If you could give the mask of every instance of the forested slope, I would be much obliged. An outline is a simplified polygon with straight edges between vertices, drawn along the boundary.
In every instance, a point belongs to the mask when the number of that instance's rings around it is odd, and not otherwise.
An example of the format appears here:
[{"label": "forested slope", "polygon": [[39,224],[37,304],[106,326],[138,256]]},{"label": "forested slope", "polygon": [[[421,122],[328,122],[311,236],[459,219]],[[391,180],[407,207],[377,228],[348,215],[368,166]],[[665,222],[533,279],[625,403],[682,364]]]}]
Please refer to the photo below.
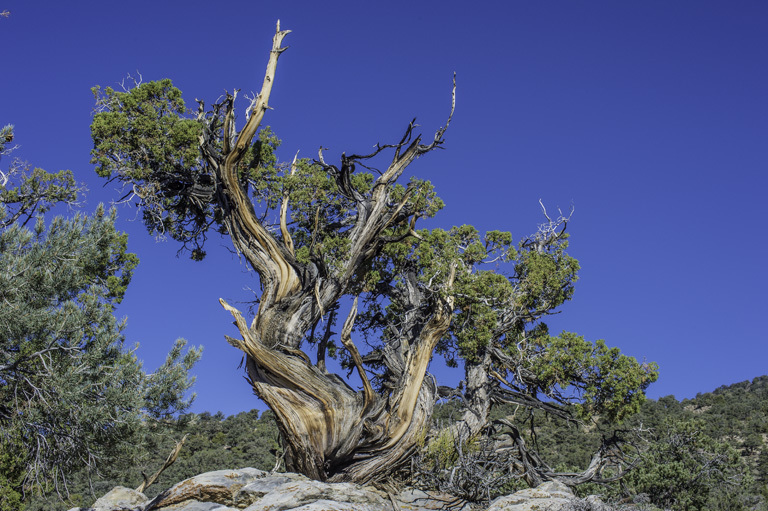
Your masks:
[{"label": "forested slope", "polygon": [[[583,494],[600,494],[616,507],[629,506],[635,509],[766,509],[768,474],[768,376],[761,376],[752,380],[721,387],[710,393],[699,394],[695,398],[678,401],[672,396],[647,401],[640,412],[621,425],[622,431],[639,431],[633,441],[642,451],[641,463],[622,481],[607,485],[585,485],[578,490]],[[147,447],[147,462],[134,468],[103,467],[104,475],[93,480],[93,493],[100,496],[117,484],[134,487],[142,483],[142,472],[148,475],[155,472],[180,437],[188,436],[177,460],[146,493],[151,496],[176,482],[206,471],[249,466],[266,470],[273,470],[280,453],[277,428],[272,413],[254,410],[227,417],[220,413],[190,414],[181,419],[174,434],[156,437]],[[597,424],[579,426],[536,413],[520,412],[511,407],[497,409],[495,417],[514,417],[516,421],[527,424],[527,441],[536,444],[545,461],[558,470],[582,470],[600,443],[600,437],[614,432]],[[38,499],[26,509],[67,509],[73,505],[88,504],[93,500],[83,473],[71,487],[71,498],[66,504]],[[453,401],[437,406],[434,418],[435,428],[445,427],[461,414],[460,403]],[[531,434],[531,424],[536,434]]]}]

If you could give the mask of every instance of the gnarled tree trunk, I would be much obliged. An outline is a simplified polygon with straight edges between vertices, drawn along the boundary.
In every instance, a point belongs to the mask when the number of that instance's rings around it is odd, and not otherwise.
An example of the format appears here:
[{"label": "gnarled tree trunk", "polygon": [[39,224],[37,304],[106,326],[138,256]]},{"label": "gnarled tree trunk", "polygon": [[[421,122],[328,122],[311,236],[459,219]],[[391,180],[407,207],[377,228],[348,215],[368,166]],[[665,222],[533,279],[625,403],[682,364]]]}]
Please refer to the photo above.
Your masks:
[{"label": "gnarled tree trunk", "polygon": [[[236,249],[259,274],[263,291],[257,313],[249,326],[239,311],[222,301],[222,305],[233,314],[242,339],[227,338],[229,342],[247,355],[246,369],[255,393],[274,411],[284,441],[286,468],[320,480],[368,483],[390,476],[392,471],[407,461],[430,418],[437,387],[426,373],[433,350],[449,328],[452,310],[450,294],[432,300],[429,315],[412,338],[404,339],[396,349],[399,367],[386,367],[394,384],[376,393],[369,381],[360,355],[350,337],[356,314],[356,299],[340,337],[353,360],[365,389],[356,391],[325,368],[323,349],[314,364],[300,347],[308,332],[327,312],[336,308],[361,268],[380,252],[386,241],[383,232],[390,227],[416,220],[405,206],[408,196],[394,204],[389,192],[410,161],[442,144],[443,127],[430,144],[422,144],[418,135],[412,140],[413,122],[398,145],[379,146],[373,155],[342,157],[341,169],[325,164],[320,153],[320,164],[333,175],[342,194],[357,204],[357,219],[346,234],[351,248],[342,268],[332,274],[316,264],[298,262],[287,226],[287,194],[280,211],[282,239],[276,238],[257,217],[238,176],[238,167],[258,128],[267,108],[282,42],[288,31],[281,31],[278,23],[262,90],[252,106],[247,123],[237,135],[234,128],[234,95],[228,96],[212,120],[199,115],[204,124],[199,145],[217,180],[217,200],[224,214],[224,223]],[[356,161],[374,156],[385,149],[393,149],[395,158],[366,195],[351,186],[349,177]],[[223,133],[223,144],[215,144],[217,128]],[[449,277],[445,286],[449,288],[453,279]]]}]

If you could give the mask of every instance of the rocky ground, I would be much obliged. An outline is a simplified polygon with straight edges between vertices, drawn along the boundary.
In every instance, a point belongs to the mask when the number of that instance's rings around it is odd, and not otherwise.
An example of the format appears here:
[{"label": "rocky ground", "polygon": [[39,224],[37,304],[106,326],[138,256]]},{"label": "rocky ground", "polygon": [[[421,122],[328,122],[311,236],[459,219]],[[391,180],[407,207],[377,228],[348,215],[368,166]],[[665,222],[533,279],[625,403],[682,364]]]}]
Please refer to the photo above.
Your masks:
[{"label": "rocky ground", "polygon": [[[347,483],[327,483],[311,480],[301,475],[289,473],[271,473],[251,468],[237,470],[223,470],[202,474],[179,483],[150,500],[143,494],[127,488],[117,487],[96,501],[91,508],[75,508],[69,511],[370,511],[430,511],[446,509],[457,511],[474,511],[478,509],[444,494],[430,493],[411,489],[395,494]],[[577,499],[567,486],[554,482],[547,482],[536,488],[524,490],[496,499],[484,511],[582,510],[587,511],[608,510],[597,498]]]}]

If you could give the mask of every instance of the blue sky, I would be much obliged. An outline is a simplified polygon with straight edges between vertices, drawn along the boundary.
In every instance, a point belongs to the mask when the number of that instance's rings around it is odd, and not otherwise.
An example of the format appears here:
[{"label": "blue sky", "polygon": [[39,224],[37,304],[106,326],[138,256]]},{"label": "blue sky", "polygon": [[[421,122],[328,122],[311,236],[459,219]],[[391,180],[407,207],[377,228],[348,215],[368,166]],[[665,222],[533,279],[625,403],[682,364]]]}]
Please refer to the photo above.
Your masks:
[{"label": "blue sky", "polygon": [[[765,327],[768,282],[765,210],[768,176],[768,3],[761,1],[556,1],[439,2],[195,1],[69,2],[5,0],[0,7],[12,14],[0,20],[0,123],[16,124],[17,156],[48,170],[70,169],[89,187],[85,211],[120,195],[96,176],[89,162],[92,85],[115,86],[128,74],[141,73],[145,81],[170,77],[192,106],[196,97],[211,103],[227,89],[259,90],[277,18],[289,30],[266,120],[284,142],[279,157],[314,156],[319,146],[327,147],[326,159],[345,151],[362,153],[377,142],[394,142],[414,115],[428,135],[443,124],[449,109],[452,72],[457,72],[457,106],[444,149],[413,163],[410,173],[432,180],[447,206],[431,225],[445,227],[469,222],[481,229],[508,229],[518,238],[533,232],[542,220],[539,199],[551,210],[575,208],[570,251],[583,265],[574,298],[549,324],[556,333],[565,329],[621,347],[626,354],[660,364],[661,376],[648,395],[684,398],[768,373],[768,341]],[[120,227],[130,234],[130,247],[142,260],[119,314],[128,317],[127,334],[149,370],[157,367],[177,336],[206,347],[199,366],[194,411],[222,411],[228,414],[265,406],[255,399],[237,367],[241,356],[223,338],[238,333],[217,300],[219,296],[244,308],[259,284],[222,241],[214,240],[203,264],[177,257],[174,242],[158,243],[146,233],[134,207],[120,207]],[[454,385],[461,375],[433,366],[441,382]]]}]

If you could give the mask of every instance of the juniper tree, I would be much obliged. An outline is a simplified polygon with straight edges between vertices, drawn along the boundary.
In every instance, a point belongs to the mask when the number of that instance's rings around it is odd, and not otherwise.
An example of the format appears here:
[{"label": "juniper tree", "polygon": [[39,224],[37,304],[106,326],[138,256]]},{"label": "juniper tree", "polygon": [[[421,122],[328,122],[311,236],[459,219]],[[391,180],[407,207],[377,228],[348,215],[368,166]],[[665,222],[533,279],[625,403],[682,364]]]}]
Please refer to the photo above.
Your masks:
[{"label": "juniper tree", "polygon": [[[367,154],[341,154],[338,161],[327,160],[321,148],[315,160],[295,158],[285,165],[277,160],[278,139],[268,128],[258,129],[267,110],[285,35],[278,23],[262,88],[247,108],[243,124],[237,128],[236,90],[209,106],[199,100],[197,110],[188,110],[178,89],[168,79],[142,83],[123,90],[93,88],[98,107],[91,126],[97,174],[126,185],[125,199],[140,205],[148,231],[177,240],[194,260],[205,256],[207,237],[221,232],[258,276],[261,288],[254,317],[248,322],[240,311],[221,301],[234,318],[240,337],[226,339],[245,354],[246,374],[255,392],[274,411],[285,446],[287,468],[320,480],[374,482],[390,477],[419,447],[440,389],[426,371],[434,353],[443,353],[451,360],[465,360],[468,384],[462,397],[474,408],[471,431],[487,426],[487,407],[498,398],[552,410],[570,398],[557,389],[575,388],[585,413],[609,413],[618,417],[636,408],[656,371],[601,344],[591,344],[572,334],[552,338],[539,320],[571,297],[578,265],[566,252],[567,238],[558,219],[537,234],[515,244],[509,232],[495,231],[482,234],[469,225],[450,229],[417,229],[418,220],[434,216],[444,205],[430,182],[406,175],[406,169],[419,157],[441,147],[456,104],[452,99],[446,123],[429,138],[419,134],[414,120],[394,143],[378,144]],[[361,388],[354,390],[344,378],[329,372],[326,359],[334,354],[360,378]]]}]

